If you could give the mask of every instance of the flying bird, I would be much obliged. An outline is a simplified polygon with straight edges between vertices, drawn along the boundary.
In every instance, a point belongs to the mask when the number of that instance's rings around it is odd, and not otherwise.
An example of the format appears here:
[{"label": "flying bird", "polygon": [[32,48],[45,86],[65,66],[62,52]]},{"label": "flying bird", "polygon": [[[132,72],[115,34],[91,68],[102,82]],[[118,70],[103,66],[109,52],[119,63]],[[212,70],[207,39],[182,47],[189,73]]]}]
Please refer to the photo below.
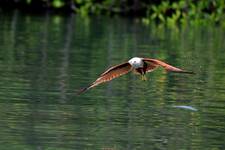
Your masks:
[{"label": "flying bird", "polygon": [[145,58],[135,57],[126,62],[122,63],[118,65],[113,66],[100,75],[94,82],[87,87],[84,88],[79,91],[78,94],[80,94],[102,83],[110,81],[115,78],[119,77],[128,73],[132,71],[133,73],[141,75],[141,80],[147,80],[145,74],[153,71],[154,70],[159,67],[163,67],[166,71],[181,73],[193,74],[193,72],[180,69],[170,65],[164,62],[157,59]]}]

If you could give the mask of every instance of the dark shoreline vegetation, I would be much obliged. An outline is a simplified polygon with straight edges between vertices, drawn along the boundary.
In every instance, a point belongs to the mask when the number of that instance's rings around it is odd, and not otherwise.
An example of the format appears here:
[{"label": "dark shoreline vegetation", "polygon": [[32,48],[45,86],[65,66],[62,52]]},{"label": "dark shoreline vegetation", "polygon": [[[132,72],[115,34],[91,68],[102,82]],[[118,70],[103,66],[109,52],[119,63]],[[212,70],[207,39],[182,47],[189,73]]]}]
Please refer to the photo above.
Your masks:
[{"label": "dark shoreline vegetation", "polygon": [[108,15],[116,15],[136,17],[138,18],[146,24],[149,24],[153,22],[165,24],[169,25],[184,24],[204,25],[205,24],[220,24],[225,27],[225,0],[212,0],[208,1],[202,0],[155,0],[148,1],[140,0],[9,0],[0,0],[0,11],[7,11],[10,9],[19,9],[19,10],[31,13],[40,13],[48,11],[55,13],[75,13],[80,14],[83,16],[87,16],[91,14],[97,15],[101,14]]}]

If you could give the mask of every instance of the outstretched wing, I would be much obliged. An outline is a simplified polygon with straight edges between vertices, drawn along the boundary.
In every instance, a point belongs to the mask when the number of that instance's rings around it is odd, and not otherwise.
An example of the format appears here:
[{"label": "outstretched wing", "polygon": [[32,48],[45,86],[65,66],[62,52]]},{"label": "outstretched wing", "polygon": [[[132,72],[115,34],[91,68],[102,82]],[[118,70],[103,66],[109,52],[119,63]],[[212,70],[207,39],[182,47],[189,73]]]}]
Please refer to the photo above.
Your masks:
[{"label": "outstretched wing", "polygon": [[194,74],[193,72],[180,69],[170,65],[162,61],[156,59],[144,58],[143,57],[143,61],[147,63],[147,68],[146,72],[150,72],[160,66],[162,66],[165,70],[174,72],[183,73]]},{"label": "outstretched wing", "polygon": [[126,74],[132,70],[132,66],[127,62],[125,63],[123,63],[112,67],[107,70],[103,73],[101,74],[99,78],[97,78],[97,80],[87,87],[82,89],[77,93],[80,94],[88,90],[89,89],[94,87],[102,83],[107,82],[122,75]]}]

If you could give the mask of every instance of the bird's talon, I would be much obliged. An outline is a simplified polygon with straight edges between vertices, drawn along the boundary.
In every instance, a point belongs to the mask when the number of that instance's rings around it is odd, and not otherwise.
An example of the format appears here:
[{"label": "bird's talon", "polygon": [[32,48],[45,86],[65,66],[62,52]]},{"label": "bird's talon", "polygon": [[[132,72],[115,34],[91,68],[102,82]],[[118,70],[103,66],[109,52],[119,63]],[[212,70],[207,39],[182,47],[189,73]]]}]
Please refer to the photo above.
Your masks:
[{"label": "bird's talon", "polygon": [[141,75],[141,80],[143,81],[147,81],[147,77],[145,75]]},{"label": "bird's talon", "polygon": [[147,81],[147,77],[144,75],[143,77],[144,81]]}]

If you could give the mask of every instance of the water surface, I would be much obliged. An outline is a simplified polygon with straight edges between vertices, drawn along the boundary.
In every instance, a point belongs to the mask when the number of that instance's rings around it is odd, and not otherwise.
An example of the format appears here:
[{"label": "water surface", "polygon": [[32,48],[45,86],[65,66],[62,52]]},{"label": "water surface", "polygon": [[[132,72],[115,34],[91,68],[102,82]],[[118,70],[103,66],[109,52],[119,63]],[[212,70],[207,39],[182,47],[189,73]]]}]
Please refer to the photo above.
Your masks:
[{"label": "water surface", "polygon": [[[0,14],[1,21],[0,30],[0,118],[0,149],[39,149],[63,149],[76,149],[130,150],[134,149],[163,150],[220,150],[224,149],[225,129],[225,69],[225,28],[213,26],[203,27],[192,27],[168,28],[161,26],[146,26],[134,20],[121,18],[97,17],[83,18],[79,16],[61,16],[49,15],[37,16],[25,15],[19,12]],[[76,91],[94,81],[104,70],[113,65],[126,61],[133,56],[149,57],[163,60],[175,66],[194,71],[197,75],[190,75],[167,73],[161,68],[147,75],[148,81],[144,82],[139,79],[140,77],[130,74],[114,80],[107,84],[101,85],[80,96],[76,96]]]}]

